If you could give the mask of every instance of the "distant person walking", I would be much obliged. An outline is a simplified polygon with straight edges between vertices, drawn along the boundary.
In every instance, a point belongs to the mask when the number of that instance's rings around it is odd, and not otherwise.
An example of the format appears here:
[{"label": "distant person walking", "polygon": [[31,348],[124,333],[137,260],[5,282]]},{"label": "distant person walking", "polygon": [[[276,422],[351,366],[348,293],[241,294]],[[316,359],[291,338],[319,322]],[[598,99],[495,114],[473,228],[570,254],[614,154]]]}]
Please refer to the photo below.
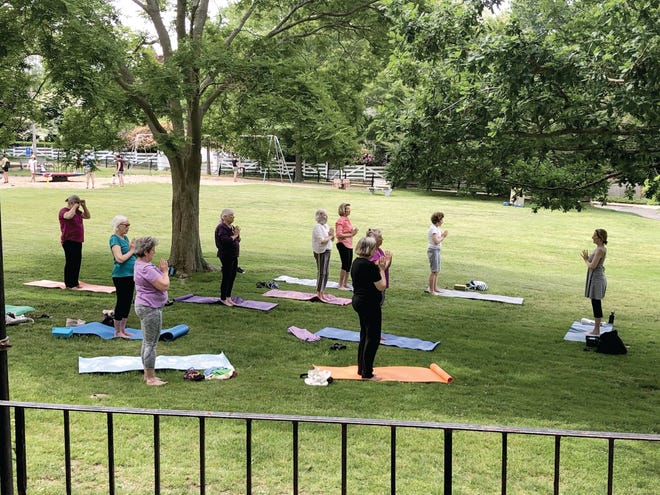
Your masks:
[{"label": "distant person walking", "polygon": [[4,152],[2,155],[2,159],[0,159],[0,168],[2,169],[3,179],[3,183],[7,184],[8,182],[9,184],[9,179],[8,172],[10,167],[10,163]]},{"label": "distant person walking", "polygon": [[116,171],[115,171],[120,188],[124,186],[124,175],[125,163],[123,159],[119,153],[115,157],[116,167]]},{"label": "distant person walking", "polygon": [[84,229],[83,220],[92,218],[85,201],[76,195],[71,195],[66,200],[67,206],[61,209],[58,215],[61,232],[61,243],[65,254],[64,281],[66,288],[78,288],[82,256],[82,248],[84,240]]},{"label": "distant person walking", "polygon": [[28,161],[28,166],[31,176],[31,182],[36,182],[36,174],[38,166],[38,162],[36,157],[33,153]]},{"label": "distant person walking", "polygon": [[88,151],[83,160],[83,166],[86,177],[86,188],[89,189],[90,181],[93,189],[95,188],[94,176],[95,166],[95,160]]},{"label": "distant person walking", "polygon": [[607,284],[604,263],[607,253],[606,247],[608,236],[607,231],[603,229],[596,229],[592,236],[593,243],[596,244],[596,248],[590,255],[586,249],[581,252],[581,256],[588,268],[585,286],[585,296],[591,300],[595,324],[593,329],[588,335],[600,335],[600,328],[603,316],[602,301],[605,295]]},{"label": "distant person walking", "polygon": [[238,174],[240,166],[240,162],[237,155],[233,154],[232,157],[231,161],[233,170],[233,181],[236,182],[238,181]]}]

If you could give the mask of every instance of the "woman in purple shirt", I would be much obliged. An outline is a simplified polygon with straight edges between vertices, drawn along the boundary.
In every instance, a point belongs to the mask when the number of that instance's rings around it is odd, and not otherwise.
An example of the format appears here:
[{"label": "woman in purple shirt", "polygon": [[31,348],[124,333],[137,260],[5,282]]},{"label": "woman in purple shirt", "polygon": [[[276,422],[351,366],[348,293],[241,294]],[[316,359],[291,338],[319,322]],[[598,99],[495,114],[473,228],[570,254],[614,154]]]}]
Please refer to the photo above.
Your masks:
[{"label": "woman in purple shirt", "polygon": [[136,291],[135,306],[135,311],[141,322],[141,328],[143,335],[141,354],[144,370],[144,379],[147,385],[156,386],[164,385],[168,382],[160,380],[155,374],[156,349],[162,327],[162,309],[168,299],[168,291],[170,283],[168,272],[168,262],[164,259],[160,259],[158,267],[152,263],[155,253],[155,249],[158,242],[155,238],[147,236],[136,239],[134,243],[134,253],[137,258],[134,267],[134,279]]}]

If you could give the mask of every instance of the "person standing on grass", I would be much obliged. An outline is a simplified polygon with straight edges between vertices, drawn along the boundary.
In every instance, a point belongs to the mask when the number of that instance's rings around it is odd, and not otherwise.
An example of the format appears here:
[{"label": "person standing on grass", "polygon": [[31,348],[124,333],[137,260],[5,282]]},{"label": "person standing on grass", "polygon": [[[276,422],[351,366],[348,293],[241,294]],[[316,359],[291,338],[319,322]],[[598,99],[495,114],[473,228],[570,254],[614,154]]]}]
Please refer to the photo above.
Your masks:
[{"label": "person standing on grass", "polygon": [[220,221],[215,230],[215,242],[217,250],[217,255],[220,260],[222,277],[220,289],[220,302],[228,306],[235,306],[231,299],[231,294],[236,276],[238,267],[238,259],[240,251],[240,227],[232,225],[235,218],[233,209],[224,209],[221,213]]},{"label": "person standing on grass", "polygon": [[440,212],[434,212],[431,217],[431,225],[428,231],[428,239],[427,256],[429,260],[430,268],[430,273],[428,282],[428,286],[425,292],[435,295],[440,295],[437,285],[438,272],[441,270],[441,255],[442,243],[448,234],[448,231],[441,231],[440,227],[444,222],[444,213]]},{"label": "person standing on grass", "polygon": [[86,177],[86,188],[89,189],[90,181],[91,183],[92,189],[95,189],[95,184],[94,180],[95,180],[94,176],[95,164],[94,158],[87,151],[83,160],[83,166]]},{"label": "person standing on grass", "polygon": [[332,244],[335,237],[333,228],[327,225],[328,216],[326,210],[320,209],[315,213],[316,222],[312,231],[312,248],[317,267],[316,288],[316,294],[320,301],[326,301],[326,297],[324,293],[328,280],[329,274],[329,265],[332,249]]},{"label": "person standing on grass", "polygon": [[157,267],[152,263],[158,242],[155,238],[149,236],[136,239],[134,245],[136,259],[134,267],[134,278],[136,290],[135,311],[141,322],[141,328],[143,335],[141,350],[141,355],[144,371],[144,380],[147,385],[154,386],[160,386],[168,383],[155,376],[155,368],[157,352],[157,345],[162,327],[162,310],[168,299],[168,291],[170,284],[168,272],[169,268],[167,260],[161,258]]},{"label": "person standing on grass", "polygon": [[82,254],[82,247],[84,240],[84,229],[83,220],[92,218],[85,201],[75,194],[70,196],[66,200],[67,206],[60,210],[58,216],[61,232],[61,243],[65,254],[64,281],[66,288],[79,288],[79,275],[81,266]]},{"label": "person standing on grass", "polygon": [[36,157],[33,153],[28,161],[28,166],[31,176],[31,182],[36,182],[36,175],[38,164],[38,162]]},{"label": "person standing on grass", "polygon": [[603,316],[602,303],[601,301],[605,295],[607,284],[604,263],[607,252],[606,246],[608,237],[607,231],[603,229],[596,229],[592,236],[592,240],[596,247],[594,251],[590,255],[586,249],[581,252],[581,256],[588,268],[586,277],[585,290],[585,296],[591,300],[595,324],[593,330],[587,335],[600,335],[600,328]]},{"label": "person standing on grass", "polygon": [[130,225],[128,218],[122,215],[117,215],[112,220],[113,233],[108,241],[114,260],[112,275],[113,283],[116,289],[116,304],[114,310],[114,337],[129,338],[132,336],[126,331],[127,320],[133,298],[135,285],[133,276],[134,272],[135,256],[134,242],[130,241],[127,235]]},{"label": "person standing on grass", "polygon": [[357,360],[358,374],[365,380],[378,381],[382,379],[373,373],[373,366],[375,358],[381,339],[382,315],[382,291],[386,289],[385,269],[387,265],[387,257],[381,257],[376,264],[369,260],[376,249],[376,240],[372,237],[363,237],[356,244],[356,258],[352,265],[350,273],[353,285],[352,307],[358,313],[360,325],[360,337]]},{"label": "person standing on grass", "polygon": [[124,172],[125,164],[123,159],[120,154],[116,154],[115,156],[116,168],[116,174],[120,188],[124,186]]},{"label": "person standing on grass", "polygon": [[9,172],[10,163],[4,152],[2,155],[2,159],[0,159],[0,168],[2,169],[3,179],[3,183],[7,184],[9,181],[8,170]]},{"label": "person standing on grass", "polygon": [[338,286],[339,290],[349,290],[348,283],[348,277],[350,272],[353,255],[353,237],[358,233],[358,228],[354,227],[349,218],[351,211],[351,205],[347,203],[341,203],[338,208],[339,219],[335,222],[335,236],[337,243],[337,248],[340,256],[341,264]]},{"label": "person standing on grass", "polygon": [[[378,265],[381,258],[385,258],[386,262],[384,271],[385,277],[386,288],[389,288],[389,267],[391,266],[392,258],[391,252],[383,250],[381,246],[383,241],[382,232],[380,229],[374,229],[370,228],[367,232],[367,237],[373,237],[376,242],[376,248],[369,260]],[[385,289],[381,293],[382,297],[381,306],[384,304],[385,296]]]}]

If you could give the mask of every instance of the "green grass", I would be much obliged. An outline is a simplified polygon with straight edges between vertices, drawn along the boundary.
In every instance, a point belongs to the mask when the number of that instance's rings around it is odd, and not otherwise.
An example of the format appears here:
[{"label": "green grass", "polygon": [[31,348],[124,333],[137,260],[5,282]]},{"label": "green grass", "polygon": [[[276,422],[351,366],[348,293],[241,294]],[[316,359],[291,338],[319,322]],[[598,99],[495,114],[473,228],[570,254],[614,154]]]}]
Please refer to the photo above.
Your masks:
[{"label": "green grass", "polygon": [[[315,364],[347,366],[355,362],[356,343],[344,351],[330,351],[330,342],[302,343],[286,332],[291,324],[314,332],[326,326],[358,330],[358,319],[352,308],[283,300],[269,313],[207,305],[175,304],[164,311],[164,325],[189,324],[189,335],[158,347],[160,354],[226,353],[239,375],[229,381],[185,382],[178,370],[158,373],[171,383],[159,389],[143,386],[140,373],[78,375],[77,356],[139,355],[139,343],[82,337],[65,340],[51,338],[50,327],[63,325],[68,317],[100,322],[102,310],[114,307],[114,295],[41,289],[22,285],[33,279],[62,280],[63,256],[56,213],[74,188],[2,189],[1,203],[6,303],[31,306],[53,318],[7,329],[13,346],[8,352],[11,400],[158,408],[378,418],[605,431],[658,433],[658,367],[660,223],[628,214],[587,207],[582,213],[531,212],[530,208],[506,208],[498,201],[464,199],[397,189],[390,198],[358,189],[346,191],[255,182],[238,186],[201,186],[200,225],[204,255],[216,267],[213,232],[222,208],[233,207],[242,232],[240,265],[248,271],[237,278],[234,294],[248,299],[262,299],[255,284],[284,274],[309,279],[316,275],[310,240],[316,208],[326,208],[333,222],[340,202],[352,203],[352,221],[364,233],[370,226],[383,229],[384,247],[395,254],[384,312],[384,332],[442,342],[432,353],[382,346],[375,365],[441,366],[455,378],[451,385],[429,384],[339,382],[323,388],[305,386],[299,375]],[[153,235],[160,239],[159,254],[167,257],[170,243],[170,185],[132,184],[125,188],[101,188],[85,195],[93,217],[87,221],[81,280],[111,285],[110,220],[116,214],[126,214],[132,222],[130,236]],[[584,345],[562,340],[572,321],[591,316],[590,303],[583,296],[585,268],[578,252],[592,248],[591,235],[596,227],[609,231],[605,312],[616,311],[616,326],[630,351],[625,357],[583,352]],[[29,493],[57,494],[64,490],[61,415],[51,412],[28,412]],[[441,493],[443,443],[441,432],[404,430],[398,434],[398,493]],[[151,493],[151,419],[126,416],[115,420],[118,493]],[[444,244],[440,285],[486,280],[490,293],[525,297],[523,306],[429,296],[422,292],[427,283],[426,235],[432,211],[443,210],[449,235]],[[301,493],[339,494],[339,429],[335,426],[301,425]],[[455,494],[496,493],[499,489],[499,437],[464,433],[455,436]],[[81,413],[72,415],[75,494],[107,492],[105,417]],[[388,493],[389,431],[358,427],[349,429],[349,493]],[[253,493],[290,493],[290,426],[257,422],[254,427]],[[244,493],[244,444],[242,424],[217,421],[208,424],[208,493]],[[174,494],[197,491],[197,422],[166,417],[163,422],[163,491]],[[553,439],[512,436],[510,440],[509,493],[550,493],[553,481]],[[562,443],[562,493],[581,494],[603,493],[607,458],[606,441],[565,439]],[[617,442],[614,493],[648,494],[660,492],[658,444]],[[211,272],[173,280],[169,296],[218,294],[220,273]],[[331,279],[338,278],[339,256],[332,252]],[[132,312],[128,326],[140,326]]]}]

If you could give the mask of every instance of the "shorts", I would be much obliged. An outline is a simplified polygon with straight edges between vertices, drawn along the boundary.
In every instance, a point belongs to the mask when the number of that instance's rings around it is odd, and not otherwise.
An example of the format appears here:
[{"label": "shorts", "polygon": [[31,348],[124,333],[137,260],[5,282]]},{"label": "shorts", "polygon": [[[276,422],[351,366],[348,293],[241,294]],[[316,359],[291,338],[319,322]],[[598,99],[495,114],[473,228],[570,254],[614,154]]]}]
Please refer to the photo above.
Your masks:
[{"label": "shorts", "polygon": [[430,267],[430,271],[434,273],[439,272],[441,268],[441,250],[437,249],[427,249],[427,254],[429,261]]}]

